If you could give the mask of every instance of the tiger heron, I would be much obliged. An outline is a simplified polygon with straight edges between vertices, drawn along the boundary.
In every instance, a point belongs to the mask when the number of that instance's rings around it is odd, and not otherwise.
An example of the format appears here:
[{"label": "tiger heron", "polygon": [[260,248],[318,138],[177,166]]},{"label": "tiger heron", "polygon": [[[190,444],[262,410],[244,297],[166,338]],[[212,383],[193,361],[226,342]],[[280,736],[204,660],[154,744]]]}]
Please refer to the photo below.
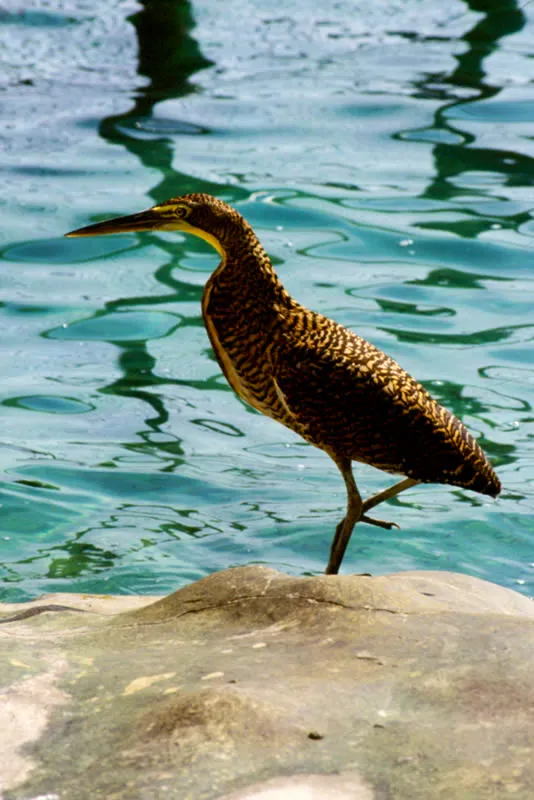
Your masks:
[{"label": "tiger heron", "polygon": [[[331,457],[343,476],[347,492],[347,512],[334,533],[326,574],[337,574],[355,524],[362,522],[390,530],[395,524],[368,516],[372,508],[418,483],[445,483],[495,497],[502,486],[481,448],[459,420],[435,401],[428,392],[389,356],[347,328],[299,304],[286,291],[251,226],[232,206],[210,195],[198,193],[175,197],[142,212],[90,225],[65,235],[74,237],[156,230],[188,232],[209,242],[219,253],[222,259],[207,282],[202,296],[202,313],[208,336],[222,372],[237,395],[257,410],[290,428]],[[385,471],[406,476],[399,482],[362,502],[352,471],[353,460],[366,463]]]}]

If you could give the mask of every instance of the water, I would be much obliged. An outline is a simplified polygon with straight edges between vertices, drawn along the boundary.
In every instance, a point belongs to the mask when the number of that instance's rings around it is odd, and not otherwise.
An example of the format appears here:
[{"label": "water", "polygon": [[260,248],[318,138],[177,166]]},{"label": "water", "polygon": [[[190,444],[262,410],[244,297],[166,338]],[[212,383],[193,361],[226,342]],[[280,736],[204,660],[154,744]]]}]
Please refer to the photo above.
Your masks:
[{"label": "water", "polygon": [[[534,587],[533,333],[532,200],[533,167],[534,5],[511,2],[433,3],[414,0],[360,3],[293,0],[277,12],[256,0],[149,3],[34,0],[0,9],[0,134],[2,142],[0,195],[1,461],[0,597],[14,602],[48,591],[163,593],[218,569],[240,564],[265,564],[296,574],[321,572],[345,501],[342,481],[327,456],[242,404],[227,386],[214,360],[200,317],[201,290],[218,257],[204,242],[166,233],[66,241],[61,234],[92,221],[135,211],[186,191],[209,191],[235,204],[256,228],[288,290],[303,303],[346,324],[393,356],[469,426],[496,466],[505,488],[498,501],[445,486],[415,487],[380,512],[403,527],[389,532],[362,525],[353,538],[343,569],[378,573],[406,569],[462,570],[532,595]],[[355,474],[364,496],[385,487],[391,478],[359,465]]]}]

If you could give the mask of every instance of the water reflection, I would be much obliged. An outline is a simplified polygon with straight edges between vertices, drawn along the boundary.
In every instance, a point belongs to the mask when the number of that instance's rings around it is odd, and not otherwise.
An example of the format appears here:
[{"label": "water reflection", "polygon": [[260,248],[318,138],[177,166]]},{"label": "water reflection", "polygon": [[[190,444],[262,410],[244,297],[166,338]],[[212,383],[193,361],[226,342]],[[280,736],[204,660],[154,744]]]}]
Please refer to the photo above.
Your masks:
[{"label": "water reflection", "polygon": [[[423,198],[449,201],[465,197],[466,187],[470,195],[484,194],[483,190],[474,189],[468,181],[462,180],[462,175],[479,171],[483,174],[493,171],[505,177],[509,185],[516,181],[523,185],[525,174],[532,173],[532,159],[508,151],[476,147],[474,135],[453,123],[457,109],[495,97],[502,91],[502,87],[488,84],[483,61],[498,48],[501,39],[522,30],[526,23],[526,17],[516,0],[506,0],[497,4],[490,0],[466,0],[466,4],[471,11],[484,14],[482,18],[460,38],[468,45],[463,53],[455,57],[457,66],[448,74],[436,73],[426,74],[423,79],[414,83],[415,88],[426,98],[438,98],[443,102],[435,113],[433,125],[421,132],[423,140],[432,141],[435,172],[422,194]],[[491,229],[496,219],[474,211],[462,203],[459,209],[475,218],[470,220],[454,220],[449,222],[429,221],[421,223],[421,227],[451,232],[472,239]],[[530,217],[526,211],[515,215],[504,224],[515,228]],[[417,141],[417,131],[407,131],[400,134]],[[466,158],[466,147],[470,152]]]},{"label": "water reflection", "polygon": [[376,302],[380,309],[386,313],[416,315],[426,317],[450,317],[455,316],[455,310],[443,307],[429,307],[413,303],[396,301],[396,300],[376,298]]},{"label": "water reflection", "polygon": [[[48,579],[72,579],[77,578],[86,573],[92,574],[111,569],[120,557],[119,553],[101,548],[86,542],[78,541],[89,531],[82,531],[63,545],[50,548],[49,555],[50,560],[48,565],[47,574]],[[59,556],[54,555],[58,551],[65,555]]]},{"label": "water reflection", "polygon": [[[412,55],[399,82],[384,78],[380,66],[393,60],[394,42],[385,28],[386,49],[373,34],[346,34],[351,22],[340,19],[332,52],[318,63],[313,50],[314,20],[290,19],[288,28],[306,44],[306,57],[286,60],[272,57],[274,22],[265,22],[266,52],[240,54],[219,79],[202,83],[202,72],[213,67],[195,39],[192,3],[151,1],[130,19],[138,41],[138,78],[133,99],[124,94],[102,120],[77,120],[68,135],[84,135],[90,154],[84,170],[74,170],[55,153],[48,166],[13,162],[12,173],[37,181],[74,180],[100,172],[100,185],[89,212],[102,216],[113,180],[117,197],[142,196],[146,180],[153,202],[193,189],[241,202],[298,298],[337,317],[388,350],[428,385],[434,395],[467,423],[503,471],[507,498],[514,484],[514,515],[465,493],[421,488],[401,502],[404,533],[370,538],[365,530],[353,549],[360,570],[461,566],[480,575],[492,559],[515,564],[502,575],[526,574],[530,533],[519,523],[530,476],[525,454],[532,432],[530,351],[531,323],[518,312],[529,306],[529,255],[517,239],[497,237],[521,228],[524,239],[532,234],[528,198],[513,199],[510,189],[530,186],[531,158],[504,148],[479,146],[474,126],[507,110],[498,85],[487,78],[485,60],[526,23],[524,13],[514,2],[466,4],[479,17],[460,42],[464,48],[450,69],[436,70],[432,47],[421,61]],[[210,569],[256,561],[316,572],[324,560],[325,535],[337,520],[342,497],[321,455],[239,405],[211,357],[200,314],[201,288],[213,263],[201,244],[146,233],[142,236],[88,240],[83,247],[66,240],[38,239],[2,250],[0,258],[14,263],[4,319],[35,338],[36,361],[27,370],[42,379],[40,386],[11,386],[3,408],[44,447],[31,449],[3,495],[4,517],[35,557],[18,560],[19,568],[8,576],[39,590],[31,577],[48,574],[48,589],[72,584],[77,589],[152,590],[161,577],[163,592]],[[224,185],[194,177],[211,159],[223,162]],[[512,558],[495,545],[503,529],[516,531],[520,542]],[[428,36],[409,31],[394,34],[415,44],[445,41],[442,28]],[[119,264],[124,272],[101,291],[94,287]],[[398,163],[411,146],[411,159],[431,155],[423,166]],[[361,470],[363,487],[370,491],[381,478]],[[354,63],[376,73],[370,80],[354,77]],[[113,584],[88,583],[97,572]],[[186,166],[181,173],[172,166],[177,153]],[[203,538],[210,542],[203,551],[191,547]],[[463,518],[460,503],[477,510]],[[103,81],[92,99],[107,95]],[[68,276],[53,265],[71,264]],[[96,125],[105,149],[94,143]],[[278,93],[285,96],[283,112],[277,107]],[[55,396],[57,382],[70,388]],[[453,528],[467,544],[454,543]]]},{"label": "water reflection", "polygon": [[[201,52],[197,42],[191,35],[194,24],[190,3],[185,0],[173,3],[144,0],[141,11],[129,18],[136,31],[139,48],[138,73],[148,79],[148,84],[139,88],[133,106],[125,113],[103,119],[99,128],[100,135],[107,141],[125,148],[136,156],[144,166],[161,174],[161,182],[148,192],[155,202],[192,190],[220,193],[221,186],[207,182],[201,183],[173,170],[172,163],[176,137],[207,133],[205,126],[153,118],[154,107],[161,101],[186,96],[196,91],[193,75],[213,64]],[[159,451],[167,460],[164,470],[170,472],[183,463],[182,439],[168,429],[169,415],[164,400],[156,388],[168,385],[183,386],[183,381],[155,374],[156,361],[148,353],[147,342],[139,341],[127,344],[115,342],[124,349],[118,358],[124,376],[99,391],[124,397],[134,397],[146,403],[155,412],[145,419],[147,429],[137,434],[144,444],[130,443],[124,447],[136,451],[146,447]],[[168,255],[168,260],[155,270],[155,279],[170,291],[158,296],[128,297],[107,302],[106,309],[114,311],[142,306],[196,302],[198,310],[194,320],[182,321],[182,325],[201,324],[199,313],[202,288],[174,277],[173,272],[183,252],[179,245],[146,233],[143,245],[148,242]],[[187,386],[213,390],[213,378],[203,381],[187,381]],[[210,420],[195,423],[223,428],[227,423]],[[234,200],[244,196],[244,192],[237,190],[233,193]]]},{"label": "water reflection", "polygon": [[[165,457],[166,469],[173,469],[183,462],[183,450],[180,438],[166,431],[163,437],[161,427],[169,422],[169,414],[162,399],[156,391],[146,391],[147,387],[156,387],[163,382],[154,374],[155,360],[147,351],[147,343],[139,341],[123,347],[119,357],[119,364],[123,372],[123,376],[111,384],[100,389],[101,394],[110,394],[130,398],[136,398],[151,407],[153,414],[145,419],[148,430],[138,431],[137,435],[143,444],[137,442],[124,444],[125,449],[138,453],[148,448],[152,451],[159,450]],[[171,456],[170,464],[167,456]]]},{"label": "water reflection", "polygon": [[[398,136],[407,140],[432,142],[435,171],[421,195],[425,201],[438,201],[442,208],[456,208],[459,213],[455,216],[447,212],[445,219],[427,219],[414,224],[418,228],[451,233],[465,239],[475,239],[495,228],[517,228],[530,218],[529,210],[519,211],[503,221],[496,208],[477,204],[477,197],[487,194],[483,186],[474,187],[472,178],[465,180],[466,174],[495,172],[505,177],[505,185],[524,184],[525,174],[532,171],[532,159],[508,151],[477,147],[473,135],[461,127],[462,115],[459,110],[496,97],[502,88],[486,81],[485,59],[496,51],[502,38],[518,32],[525,26],[526,17],[516,0],[496,4],[489,0],[465,0],[469,10],[484,14],[461,38],[466,45],[465,51],[456,57],[456,67],[449,73],[426,73],[422,79],[414,82],[415,89],[424,98],[440,100],[432,125],[424,129],[402,131]],[[521,342],[531,340],[530,323],[459,333],[428,331],[422,333],[404,328],[381,328],[401,341],[412,344],[431,342],[439,346],[470,347],[510,341]],[[513,445],[494,441],[487,435],[493,426],[487,416],[490,408],[473,397],[466,398],[464,386],[441,380],[431,387],[437,398],[461,417],[485,418],[488,428],[480,440],[483,447],[501,465],[514,463],[517,458],[517,448]],[[503,276],[472,274],[468,270],[432,269],[425,278],[418,278],[405,282],[412,285],[485,290],[483,280],[513,281]],[[382,300],[376,300],[384,310],[391,310]],[[409,310],[405,307],[396,310],[405,313]],[[491,374],[486,370],[482,373],[488,378]]]},{"label": "water reflection", "polygon": [[496,328],[463,333],[447,333],[429,332],[421,333],[417,331],[395,328],[380,327],[380,329],[390,334],[402,342],[411,343],[428,343],[469,347],[480,345],[494,344],[506,341],[513,342],[530,342],[532,338],[531,330],[534,324],[529,324],[513,326],[504,326]]},{"label": "water reflection", "polygon": [[476,289],[483,290],[486,288],[483,281],[494,281],[509,282],[513,280],[512,278],[487,274],[487,275],[478,273],[474,274],[464,270],[458,270],[450,268],[443,268],[429,271],[426,277],[405,281],[409,285],[445,287],[453,289]]},{"label": "water reflection", "polygon": [[[192,76],[214,64],[203,55],[195,38],[191,35],[194,25],[191,4],[188,0],[165,2],[158,0],[142,0],[142,11],[130,17],[138,39],[138,74],[148,79],[148,84],[139,87],[133,107],[125,113],[105,118],[100,122],[99,133],[107,141],[125,148],[135,155],[145,167],[159,171],[162,177],[160,183],[148,192],[156,204],[174,195],[193,191],[220,192],[220,185],[205,182],[199,190],[199,182],[189,176],[175,172],[172,165],[176,137],[205,133],[207,129],[203,125],[193,126],[189,123],[173,122],[172,126],[153,118],[154,107],[161,101],[185,97],[197,90]],[[244,196],[243,192],[236,191],[238,196]]]}]

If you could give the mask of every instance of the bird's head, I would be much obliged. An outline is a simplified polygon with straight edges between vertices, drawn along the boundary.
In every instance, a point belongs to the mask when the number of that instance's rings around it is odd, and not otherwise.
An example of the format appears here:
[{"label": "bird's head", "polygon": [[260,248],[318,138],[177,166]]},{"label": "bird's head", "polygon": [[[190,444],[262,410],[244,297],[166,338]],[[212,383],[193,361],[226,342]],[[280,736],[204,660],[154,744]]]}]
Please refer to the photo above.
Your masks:
[{"label": "bird's head", "polygon": [[248,225],[238,212],[226,203],[208,194],[190,194],[172,198],[149,209],[135,214],[115,218],[66,233],[66,237],[84,237],[129,232],[152,231],[179,231],[193,234],[209,242],[224,258],[229,238],[237,232],[249,229]]}]

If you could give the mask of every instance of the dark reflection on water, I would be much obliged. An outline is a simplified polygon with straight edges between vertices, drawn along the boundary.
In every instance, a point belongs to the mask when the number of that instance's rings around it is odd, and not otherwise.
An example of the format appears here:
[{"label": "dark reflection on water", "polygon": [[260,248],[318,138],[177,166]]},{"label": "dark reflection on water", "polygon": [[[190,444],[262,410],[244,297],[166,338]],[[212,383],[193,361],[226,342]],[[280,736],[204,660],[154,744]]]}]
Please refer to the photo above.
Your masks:
[{"label": "dark reflection on water", "polygon": [[[111,569],[116,562],[120,555],[111,551],[102,549],[90,544],[78,540],[85,535],[86,531],[83,531],[73,540],[60,547],[51,548],[50,554],[51,558],[46,576],[51,579],[75,579],[85,573],[91,574]],[[55,555],[56,550],[65,554],[59,557]]]},{"label": "dark reflection on water", "polygon": [[[190,176],[177,173],[172,166],[174,149],[171,134],[191,135],[193,129],[186,123],[187,131],[178,131],[180,122],[172,132],[168,125],[158,129],[159,121],[152,118],[155,106],[160,102],[174,98],[186,97],[197,89],[192,79],[196,73],[213,65],[201,52],[196,40],[190,35],[194,25],[191,3],[186,0],[178,2],[160,2],[156,0],[144,0],[141,11],[129,18],[135,28],[139,47],[138,62],[138,73],[149,80],[149,84],[139,88],[132,108],[123,114],[102,120],[99,130],[101,136],[107,141],[125,148],[138,157],[145,167],[157,170],[162,176],[160,183],[149,192],[155,203],[160,202],[175,194],[182,194],[192,190],[219,193],[221,188],[218,184],[207,183],[199,189],[197,181],[192,181]],[[151,126],[155,127],[156,137],[152,137],[149,145],[137,135],[139,130],[147,131]],[[244,192],[236,191],[234,199],[245,196]],[[205,133],[204,127],[198,126],[198,133]]]},{"label": "dark reflection on water", "polygon": [[[192,78],[198,72],[214,64],[201,53],[197,41],[189,34],[194,26],[191,4],[185,0],[178,2],[163,2],[144,0],[141,11],[129,18],[135,28],[139,45],[138,72],[149,79],[149,83],[138,90],[133,107],[127,113],[103,119],[98,130],[105,140],[125,148],[138,157],[143,165],[161,173],[162,181],[149,192],[155,202],[193,190],[220,193],[220,185],[206,183],[199,187],[198,181],[192,182],[190,176],[177,174],[172,168],[173,146],[169,135],[207,133],[206,128],[175,120],[172,125],[152,118],[153,111],[158,102],[189,95],[197,90]],[[183,382],[170,378],[163,378],[155,374],[156,360],[149,355],[144,342],[134,342],[125,347],[118,360],[124,376],[99,391],[124,397],[133,397],[146,403],[155,412],[145,419],[148,430],[136,433],[145,445],[129,444],[127,449],[153,448],[172,458],[162,470],[171,472],[182,464],[184,454],[180,437],[163,429],[171,417],[160,394],[145,389],[172,385],[179,386]],[[175,244],[148,234],[143,239],[168,254],[170,261],[161,265],[154,274],[157,281],[169,289],[169,293],[157,296],[122,298],[111,301],[105,305],[111,310],[161,304],[195,302],[200,306],[202,289],[173,276],[173,269],[179,262],[180,248]],[[227,423],[210,420],[192,420],[196,425],[215,426],[229,435],[242,436],[242,432]],[[188,385],[210,390],[211,381],[188,381]],[[152,134],[149,147],[144,139],[139,139],[139,131]],[[235,191],[232,199],[236,200],[246,192]],[[198,318],[181,324],[202,324]]]},{"label": "dark reflection on water", "polygon": [[121,397],[136,398],[151,408],[153,413],[144,420],[148,430],[137,431],[137,435],[143,444],[138,442],[126,444],[125,448],[134,452],[142,452],[148,447],[160,451],[166,456],[171,458],[171,463],[165,466],[164,470],[172,470],[182,463],[183,450],[180,437],[167,432],[165,441],[154,441],[153,435],[161,433],[161,427],[169,422],[169,414],[162,399],[156,392],[146,391],[147,387],[156,387],[163,382],[152,373],[155,366],[155,359],[146,351],[146,343],[136,342],[127,347],[123,346],[118,361],[123,373],[122,378],[99,390],[104,394],[113,394]]},{"label": "dark reflection on water", "polygon": [[203,55],[195,38],[190,35],[194,25],[191,3],[186,0],[141,0],[142,10],[129,18],[136,30],[139,48],[138,57],[138,73],[149,78],[149,86],[142,88],[138,108],[150,116],[154,104],[162,100],[186,95],[197,89],[191,80],[193,75],[203,69],[212,66],[213,62]]},{"label": "dark reflection on water", "polygon": [[453,309],[445,308],[434,308],[422,307],[416,304],[376,298],[377,305],[385,312],[392,312],[402,314],[413,314],[423,316],[454,316],[455,313]]},{"label": "dark reflection on water", "polygon": [[[469,9],[484,15],[475,26],[461,37],[467,46],[466,51],[456,57],[456,68],[449,74],[430,74],[415,85],[423,96],[438,97],[443,103],[436,112],[432,129],[450,134],[453,138],[448,141],[437,141],[433,148],[435,175],[423,193],[424,197],[451,200],[465,192],[457,179],[466,171],[494,171],[508,176],[508,180],[512,181],[514,175],[524,176],[525,168],[531,159],[520,158],[518,163],[517,154],[474,146],[475,137],[463,130],[455,128],[451,123],[453,109],[492,98],[499,94],[501,87],[490,85],[486,80],[484,60],[496,50],[501,39],[520,31],[526,23],[526,17],[516,0],[506,0],[497,4],[490,0],[465,0]],[[491,228],[491,219],[478,219],[460,225],[460,235],[475,236]],[[454,225],[448,227],[443,224],[436,229],[457,231]],[[463,96],[465,89],[469,90],[468,97]]]},{"label": "dark reflection on water", "polygon": [[469,346],[480,344],[491,344],[510,340],[531,341],[530,333],[525,337],[518,337],[517,333],[521,331],[529,331],[534,327],[534,323],[530,325],[509,326],[482,331],[460,334],[421,333],[414,331],[385,328],[380,329],[394,336],[400,341],[410,343],[427,342],[438,344]]},{"label": "dark reflection on water", "polygon": [[474,274],[468,272],[464,270],[446,269],[439,269],[429,271],[425,278],[406,281],[406,284],[426,286],[439,286],[457,289],[477,289],[484,290],[486,286],[481,282],[490,280],[497,281],[511,281],[512,279],[501,276]]}]

